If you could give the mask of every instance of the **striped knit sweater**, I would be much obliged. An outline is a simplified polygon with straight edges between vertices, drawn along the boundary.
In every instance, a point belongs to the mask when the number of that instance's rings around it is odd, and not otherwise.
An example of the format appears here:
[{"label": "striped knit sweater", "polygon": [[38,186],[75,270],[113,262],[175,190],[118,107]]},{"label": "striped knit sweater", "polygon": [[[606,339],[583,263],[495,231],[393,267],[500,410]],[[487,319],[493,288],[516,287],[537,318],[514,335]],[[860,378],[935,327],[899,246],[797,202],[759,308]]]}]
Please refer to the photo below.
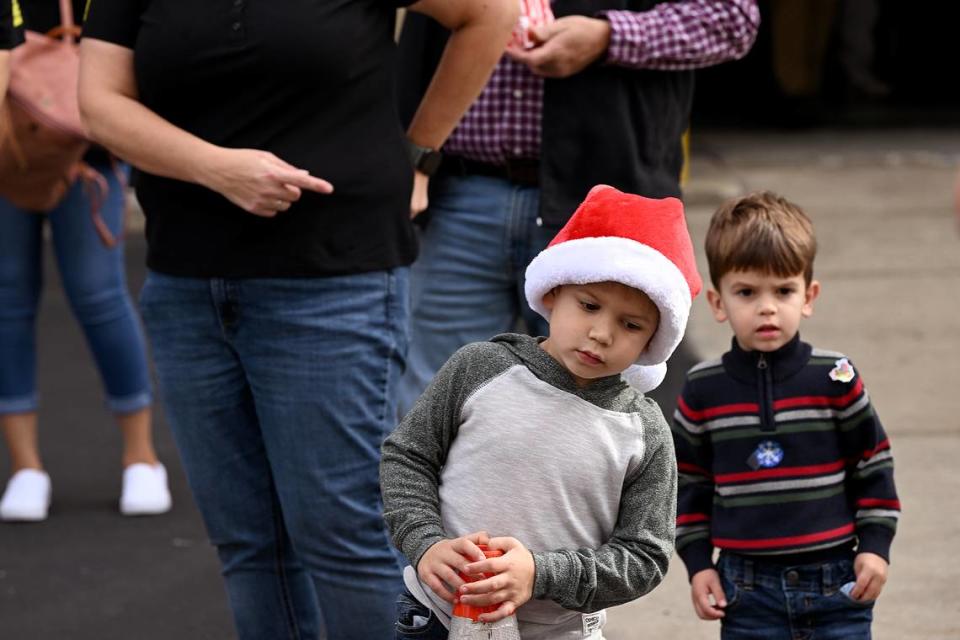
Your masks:
[{"label": "striped knit sweater", "polygon": [[889,560],[889,551],[900,510],[894,483],[890,445],[858,373],[842,354],[814,349],[797,337],[773,353],[744,352],[733,339],[733,348],[719,359],[702,363],[690,369],[674,415],[673,432],[679,469],[677,549],[691,576],[712,566],[713,547],[743,554],[786,555],[832,549],[857,543],[858,552],[873,552]]}]

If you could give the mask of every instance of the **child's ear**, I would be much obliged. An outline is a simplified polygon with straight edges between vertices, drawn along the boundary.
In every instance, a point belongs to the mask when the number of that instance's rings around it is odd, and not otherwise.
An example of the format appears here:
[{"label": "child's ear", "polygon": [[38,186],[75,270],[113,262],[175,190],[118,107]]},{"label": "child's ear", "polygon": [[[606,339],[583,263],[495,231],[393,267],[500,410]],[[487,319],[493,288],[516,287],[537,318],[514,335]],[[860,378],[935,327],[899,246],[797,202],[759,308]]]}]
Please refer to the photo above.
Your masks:
[{"label": "child's ear", "polygon": [[547,310],[552,312],[556,302],[556,295],[559,288],[556,287],[545,293],[542,299],[543,305]]},{"label": "child's ear", "polygon": [[727,315],[723,307],[720,294],[715,289],[707,289],[706,296],[708,303],[716,321],[722,323],[727,321]]},{"label": "child's ear", "polygon": [[813,313],[813,303],[819,295],[821,290],[821,286],[819,282],[815,280],[812,280],[805,290],[805,295],[804,304],[801,311],[803,317],[810,317]]}]

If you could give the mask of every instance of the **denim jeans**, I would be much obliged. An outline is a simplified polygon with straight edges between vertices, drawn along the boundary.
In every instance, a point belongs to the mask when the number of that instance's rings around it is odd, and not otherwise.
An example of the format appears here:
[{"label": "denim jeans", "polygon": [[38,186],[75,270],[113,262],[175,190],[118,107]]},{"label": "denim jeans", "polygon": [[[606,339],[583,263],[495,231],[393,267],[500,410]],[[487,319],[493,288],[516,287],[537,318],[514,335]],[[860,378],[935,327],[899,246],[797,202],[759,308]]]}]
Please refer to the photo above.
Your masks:
[{"label": "denim jeans", "polygon": [[392,636],[396,598],[402,587],[400,566],[383,523],[378,479],[379,447],[394,423],[396,386],[405,361],[408,268],[326,278],[274,279],[194,279],[149,273],[141,295],[143,315],[153,349],[162,398],[195,500],[220,559],[237,630],[240,639],[315,639],[324,620],[330,640],[380,640]]},{"label": "denim jeans", "polygon": [[721,553],[718,568],[728,603],[721,624],[721,640],[870,640],[873,601],[858,602],[852,599],[841,590],[842,585],[855,581],[852,560],[793,566],[771,563],[759,558],[748,558],[735,554]]},{"label": "denim jeans", "polygon": [[[116,413],[132,413],[151,404],[151,392],[142,331],[127,289],[122,244],[110,249],[102,244],[90,216],[90,202],[78,180],[58,206],[46,215],[23,211],[0,197],[0,414],[35,412],[38,407],[36,364],[36,319],[43,278],[43,226],[49,220],[53,247],[64,289],[74,315],[81,326],[105,387],[108,408]],[[105,224],[120,238],[125,203],[123,190],[111,166],[99,166],[108,181],[109,192],[101,211]]]},{"label": "denim jeans", "polygon": [[528,307],[524,293],[524,276],[527,265],[552,239],[559,228],[538,225],[539,188],[516,186],[500,178],[478,176],[440,178],[432,189],[428,223],[421,237],[421,252],[412,269],[411,294],[411,340],[408,367],[401,383],[400,414],[408,411],[438,370],[455,351],[467,343],[485,340],[499,333],[513,330],[520,319],[532,335],[547,335],[547,322]]},{"label": "denim jeans", "polygon": [[409,591],[405,590],[398,597],[396,603],[397,612],[396,633],[395,640],[447,640],[449,633],[447,629],[432,611],[426,606],[420,603]]}]

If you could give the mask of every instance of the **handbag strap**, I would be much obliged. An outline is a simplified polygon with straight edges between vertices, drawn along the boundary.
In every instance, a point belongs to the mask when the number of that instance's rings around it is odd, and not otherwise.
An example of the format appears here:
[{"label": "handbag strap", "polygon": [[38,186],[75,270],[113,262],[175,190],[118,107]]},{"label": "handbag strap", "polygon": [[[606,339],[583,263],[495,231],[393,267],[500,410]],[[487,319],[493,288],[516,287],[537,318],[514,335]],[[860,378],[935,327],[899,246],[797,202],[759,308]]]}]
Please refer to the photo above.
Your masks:
[{"label": "handbag strap", "polygon": [[73,12],[72,0],[59,0],[61,30],[64,42],[71,44],[75,43],[78,30],[75,23]]}]

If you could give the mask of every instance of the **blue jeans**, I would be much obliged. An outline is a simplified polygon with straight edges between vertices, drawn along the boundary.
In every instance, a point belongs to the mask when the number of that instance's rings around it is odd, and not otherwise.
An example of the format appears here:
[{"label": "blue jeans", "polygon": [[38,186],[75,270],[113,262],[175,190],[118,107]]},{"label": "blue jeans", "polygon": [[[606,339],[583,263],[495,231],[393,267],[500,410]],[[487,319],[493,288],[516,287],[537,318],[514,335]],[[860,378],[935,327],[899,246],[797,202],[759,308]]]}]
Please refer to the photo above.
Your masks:
[{"label": "blue jeans", "polygon": [[[43,278],[43,229],[45,221],[49,221],[54,251],[65,292],[75,317],[81,325],[105,386],[108,408],[118,414],[137,412],[151,404],[151,392],[142,331],[127,289],[122,244],[110,249],[102,244],[90,217],[90,203],[79,180],[54,210],[45,215],[23,211],[0,197],[0,414],[36,412],[38,405],[36,363],[36,319]],[[108,181],[110,189],[101,211],[103,219],[115,236],[121,237],[125,195],[111,166],[98,167]]]},{"label": "blue jeans", "polygon": [[728,603],[725,616],[721,622],[721,640],[870,640],[873,601],[859,602],[852,599],[841,590],[842,585],[855,581],[852,560],[793,566],[771,563],[759,558],[752,559],[734,554],[721,553],[718,568]]},{"label": "blue jeans", "polygon": [[499,178],[479,176],[445,177],[437,181],[431,192],[429,221],[421,237],[421,252],[412,269],[411,298],[411,340],[408,367],[401,383],[400,400],[401,415],[408,411],[438,370],[455,351],[467,343],[486,340],[499,333],[513,330],[521,318],[532,335],[547,335],[547,323],[528,307],[523,290],[525,270],[530,261],[550,242],[559,228],[538,225],[539,188],[517,186]]},{"label": "blue jeans", "polygon": [[396,631],[395,640],[447,640],[449,633],[447,629],[430,609],[418,601],[410,592],[406,590],[399,595],[396,602],[397,614]]},{"label": "blue jeans", "polygon": [[323,617],[330,640],[381,640],[393,634],[395,600],[402,587],[400,566],[383,523],[378,478],[379,450],[383,438],[394,425],[396,386],[405,361],[408,269],[326,278],[276,279],[194,279],[149,273],[141,295],[142,312],[152,345],[163,403],[196,501],[219,556],[238,635],[242,639],[317,639]]}]

